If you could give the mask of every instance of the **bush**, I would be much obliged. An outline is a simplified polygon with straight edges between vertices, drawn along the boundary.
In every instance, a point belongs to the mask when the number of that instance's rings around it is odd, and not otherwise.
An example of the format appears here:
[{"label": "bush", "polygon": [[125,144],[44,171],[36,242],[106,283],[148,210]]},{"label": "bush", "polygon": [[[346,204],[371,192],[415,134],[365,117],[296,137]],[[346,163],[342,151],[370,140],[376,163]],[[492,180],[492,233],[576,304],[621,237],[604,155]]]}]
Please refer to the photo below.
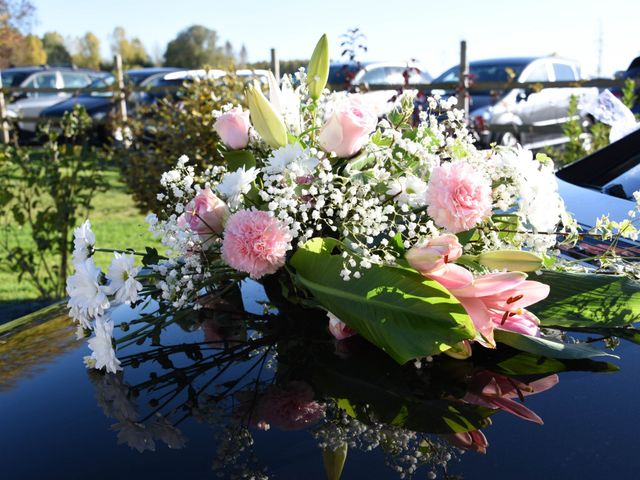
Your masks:
[{"label": "bush", "polygon": [[213,110],[219,110],[225,103],[241,101],[244,84],[234,76],[227,76],[222,79],[213,80],[209,79],[187,82],[178,92],[159,99],[148,107],[139,109],[127,126],[121,127],[130,137],[130,141],[126,140],[119,145],[117,154],[121,161],[123,179],[127,184],[139,208],[144,212],[161,210],[161,206],[155,197],[160,190],[159,182],[162,173],[174,167],[178,158],[182,155],[187,155],[199,174],[208,167],[221,161],[221,155],[218,148],[219,138],[213,129]]},{"label": "bush", "polygon": [[0,212],[4,221],[0,247],[3,263],[17,273],[19,280],[27,279],[33,283],[42,298],[49,299],[61,298],[65,293],[65,287],[73,244],[73,229],[80,221],[88,216],[94,194],[106,187],[102,174],[105,158],[104,154],[89,143],[90,118],[82,107],[78,107],[64,115],[60,125],[60,133],[53,132],[47,125],[43,130],[46,140],[42,148],[27,148],[9,145],[0,149]]}]

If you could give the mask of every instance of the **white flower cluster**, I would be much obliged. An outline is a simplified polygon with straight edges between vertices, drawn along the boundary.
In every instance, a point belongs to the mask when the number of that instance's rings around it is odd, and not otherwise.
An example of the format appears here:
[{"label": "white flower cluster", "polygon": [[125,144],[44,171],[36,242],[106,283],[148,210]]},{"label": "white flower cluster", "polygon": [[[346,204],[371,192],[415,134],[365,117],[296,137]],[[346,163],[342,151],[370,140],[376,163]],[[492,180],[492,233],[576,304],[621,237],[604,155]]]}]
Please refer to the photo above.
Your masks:
[{"label": "white flower cluster", "polygon": [[95,237],[88,220],[74,230],[74,243],[73,264],[76,272],[67,279],[67,286],[69,314],[84,330],[92,330],[94,334],[88,341],[92,354],[84,359],[87,367],[105,370],[114,373],[120,369],[120,363],[116,356],[113,346],[113,323],[109,317],[108,310],[113,303],[121,303],[130,304],[138,301],[142,285],[136,278],[141,268],[134,265],[134,254],[124,254],[120,252],[114,252],[114,258],[106,274],[96,265],[92,256],[94,252]]}]

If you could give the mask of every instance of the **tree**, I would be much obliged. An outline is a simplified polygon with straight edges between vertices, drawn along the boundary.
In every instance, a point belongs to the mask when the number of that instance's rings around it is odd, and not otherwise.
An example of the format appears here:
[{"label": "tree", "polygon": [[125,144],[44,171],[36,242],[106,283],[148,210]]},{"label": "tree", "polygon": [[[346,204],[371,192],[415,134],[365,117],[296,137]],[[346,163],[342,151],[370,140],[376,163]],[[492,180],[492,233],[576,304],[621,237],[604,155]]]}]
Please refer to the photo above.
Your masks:
[{"label": "tree", "polygon": [[123,64],[127,67],[143,67],[152,65],[151,59],[140,39],[136,38],[129,40],[123,27],[116,27],[111,37],[111,50],[114,55],[119,54],[122,58]]},{"label": "tree", "polygon": [[45,64],[47,61],[47,55],[43,47],[42,41],[35,35],[30,34],[21,39],[21,46],[14,54],[13,62],[17,65],[36,65]]},{"label": "tree", "polygon": [[248,52],[246,47],[243,43],[242,45],[239,54],[239,66],[244,67],[247,65],[248,59]]},{"label": "tree", "polygon": [[72,63],[71,55],[65,46],[63,37],[60,33],[54,31],[50,32],[47,32],[43,35],[42,42],[44,50],[47,55],[47,63],[51,65],[68,65]]},{"label": "tree", "polygon": [[81,67],[97,69],[100,67],[100,41],[93,33],[87,32],[84,36],[76,40],[72,59],[74,64]]},{"label": "tree", "polygon": [[202,68],[203,66],[220,67],[228,66],[234,60],[226,55],[222,48],[217,46],[218,36],[216,32],[200,25],[194,25],[178,33],[175,39],[168,43],[165,55],[165,65],[186,68]]},{"label": "tree", "polygon": [[23,46],[23,32],[28,31],[33,21],[35,8],[29,0],[0,0],[0,68],[4,68],[16,62],[18,56]]}]

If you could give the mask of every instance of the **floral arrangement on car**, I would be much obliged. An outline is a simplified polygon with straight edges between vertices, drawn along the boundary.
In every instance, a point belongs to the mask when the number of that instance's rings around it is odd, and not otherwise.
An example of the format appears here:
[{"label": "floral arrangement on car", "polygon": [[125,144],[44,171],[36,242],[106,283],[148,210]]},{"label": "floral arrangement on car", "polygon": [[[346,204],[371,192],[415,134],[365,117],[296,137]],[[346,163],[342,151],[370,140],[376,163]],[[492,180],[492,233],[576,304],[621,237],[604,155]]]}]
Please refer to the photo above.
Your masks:
[{"label": "floral arrangement on car", "polygon": [[[581,358],[607,354],[583,341],[563,342],[558,330],[624,327],[637,320],[640,309],[638,286],[630,277],[579,272],[585,266],[560,257],[558,242],[573,242],[581,234],[558,194],[551,159],[520,148],[476,149],[461,112],[453,109],[453,99],[431,98],[413,125],[414,105],[411,93],[399,93],[391,112],[380,120],[362,96],[326,91],[329,66],[328,41],[324,35],[315,48],[308,69],[284,78],[280,85],[271,77],[267,99],[257,84],[246,88],[247,110],[230,104],[217,113],[214,129],[224,145],[224,164],[213,166],[198,177],[184,155],[174,169],[162,175],[163,192],[157,197],[166,207],[146,220],[168,250],[163,256],[149,247],[145,253],[114,249],[113,263],[105,274],[94,262],[95,240],[88,221],[75,231],[74,274],[67,280],[70,314],[91,337],[87,366],[114,372],[121,368],[112,339],[114,325],[108,314],[112,303],[156,305],[155,310],[121,326],[129,332],[118,340],[117,348],[157,337],[162,328],[192,309],[212,308],[239,285],[252,280],[263,283],[270,293],[277,291],[285,305],[326,309],[328,329],[338,340],[358,334],[402,364],[441,354],[465,359],[472,354],[472,344],[494,350],[500,342],[530,353],[562,358]],[[600,236],[637,235],[631,221],[621,226],[604,217],[596,226]]]}]

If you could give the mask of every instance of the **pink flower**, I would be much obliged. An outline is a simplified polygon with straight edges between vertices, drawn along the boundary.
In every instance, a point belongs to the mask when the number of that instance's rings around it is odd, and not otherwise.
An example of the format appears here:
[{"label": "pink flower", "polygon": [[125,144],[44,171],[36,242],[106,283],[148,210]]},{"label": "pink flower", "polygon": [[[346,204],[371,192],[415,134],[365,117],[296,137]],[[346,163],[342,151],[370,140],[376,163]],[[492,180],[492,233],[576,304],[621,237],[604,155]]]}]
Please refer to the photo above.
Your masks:
[{"label": "pink flower", "polygon": [[287,250],[291,249],[291,234],[285,226],[267,212],[255,210],[240,210],[229,217],[225,225],[223,243],[221,252],[223,260],[230,266],[239,271],[247,273],[254,279],[259,279],[265,275],[274,273],[285,264]]},{"label": "pink flower", "polygon": [[249,137],[249,126],[250,128],[249,111],[243,112],[241,107],[236,107],[220,115],[216,120],[213,127],[220,137],[223,143],[233,150],[242,149],[248,145]]},{"label": "pink flower", "polygon": [[178,225],[188,225],[191,230],[199,235],[204,243],[211,240],[214,234],[221,234],[223,231],[223,225],[230,212],[225,202],[216,196],[209,187],[199,191],[197,195],[186,205],[184,213],[178,219]]},{"label": "pink flower", "polygon": [[548,297],[550,287],[539,282],[526,280],[527,275],[520,272],[504,272],[484,275],[475,279],[468,285],[456,288],[451,288],[450,292],[458,299],[470,316],[476,328],[484,338],[484,343],[488,346],[494,346],[493,333],[494,327],[535,336],[539,334],[539,319],[523,308]]},{"label": "pink flower", "polygon": [[456,236],[452,234],[445,234],[438,237],[430,239],[425,245],[415,246],[410,249],[406,254],[406,258],[411,267],[417,270],[422,274],[440,283],[447,289],[465,286],[473,281],[473,277],[471,273],[463,267],[449,262],[457,260],[462,254],[462,248]]},{"label": "pink flower", "polygon": [[333,152],[339,157],[351,157],[361,150],[366,143],[371,133],[375,130],[377,123],[377,116],[358,97],[352,96],[346,99],[343,104],[339,105],[320,131],[318,139],[320,146],[327,152]]},{"label": "pink flower", "polygon": [[332,335],[338,340],[342,340],[351,337],[357,333],[352,329],[330,312],[326,312],[329,319],[329,330]]},{"label": "pink flower", "polygon": [[292,381],[282,386],[272,385],[255,401],[255,405],[252,410],[249,403],[254,400],[247,395],[242,399],[241,410],[251,410],[242,416],[249,417],[249,424],[263,430],[267,430],[272,425],[282,430],[298,430],[317,423],[325,414],[325,405],[314,400],[314,393],[309,385],[301,381]]},{"label": "pink flower", "polygon": [[476,373],[469,383],[468,390],[463,399],[469,403],[489,408],[502,410],[529,421],[542,424],[542,420],[539,416],[519,402],[512,399],[519,398],[524,402],[524,397],[550,389],[558,383],[559,379],[557,375],[552,375],[527,383],[488,371],[481,371]]},{"label": "pink flower", "polygon": [[437,225],[453,233],[465,231],[470,229],[491,215],[491,186],[489,180],[483,177],[468,164],[460,162],[444,164],[433,169],[428,185],[426,196],[427,204],[427,212]]},{"label": "pink flower", "polygon": [[485,454],[488,446],[488,442],[484,434],[479,430],[474,431],[446,434],[442,435],[445,439],[455,446],[465,450],[476,451],[474,452]]}]

